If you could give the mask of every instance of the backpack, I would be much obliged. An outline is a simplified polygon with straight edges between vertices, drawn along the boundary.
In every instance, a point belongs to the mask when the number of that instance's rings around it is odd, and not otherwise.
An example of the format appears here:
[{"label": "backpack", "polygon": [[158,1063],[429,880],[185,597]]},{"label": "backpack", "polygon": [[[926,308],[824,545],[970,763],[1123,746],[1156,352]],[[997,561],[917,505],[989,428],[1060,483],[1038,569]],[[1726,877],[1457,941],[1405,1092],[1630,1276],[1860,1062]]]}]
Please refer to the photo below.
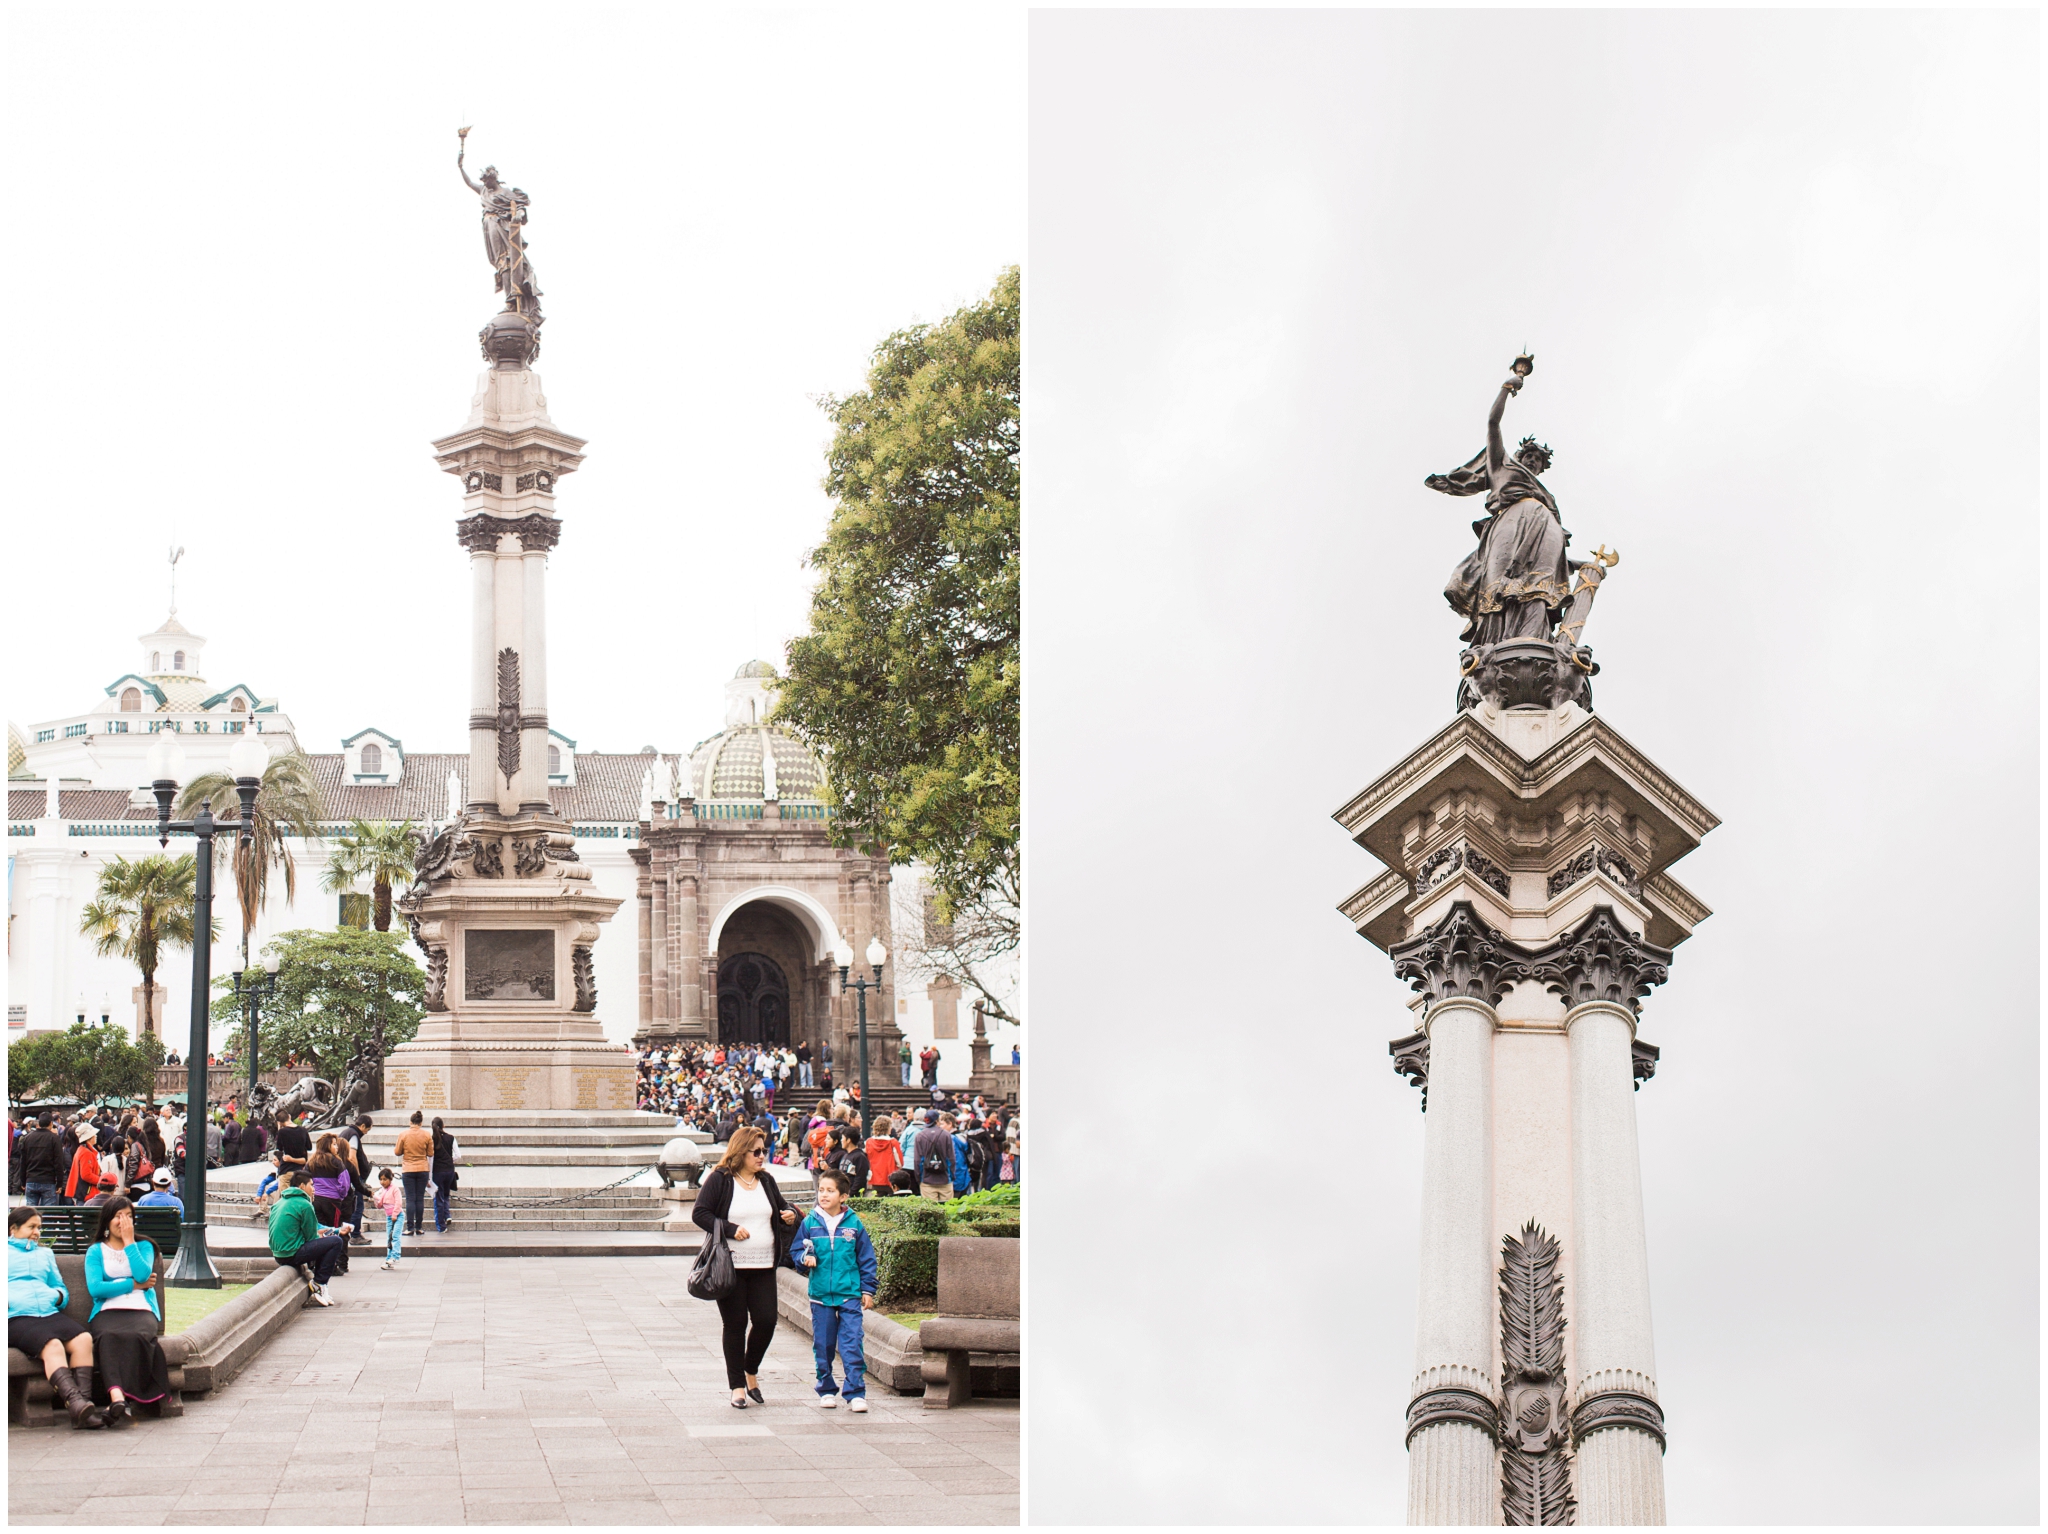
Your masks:
[{"label": "backpack", "polygon": [[923,1180],[929,1182],[943,1182],[949,1180],[950,1172],[946,1157],[936,1147],[927,1151],[920,1163],[920,1170]]}]

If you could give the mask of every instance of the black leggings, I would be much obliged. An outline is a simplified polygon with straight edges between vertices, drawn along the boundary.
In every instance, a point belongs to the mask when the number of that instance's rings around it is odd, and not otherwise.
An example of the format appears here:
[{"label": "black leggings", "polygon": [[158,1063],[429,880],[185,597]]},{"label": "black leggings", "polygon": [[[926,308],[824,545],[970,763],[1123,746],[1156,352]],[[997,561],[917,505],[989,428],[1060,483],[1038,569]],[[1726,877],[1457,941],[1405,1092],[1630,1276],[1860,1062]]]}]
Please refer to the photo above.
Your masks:
[{"label": "black leggings", "polygon": [[[722,1342],[730,1389],[744,1389],[747,1374],[757,1375],[775,1331],[777,1320],[777,1296],[775,1268],[734,1268],[737,1284],[732,1292],[716,1301],[723,1324]],[[749,1321],[753,1329],[748,1336]]]}]

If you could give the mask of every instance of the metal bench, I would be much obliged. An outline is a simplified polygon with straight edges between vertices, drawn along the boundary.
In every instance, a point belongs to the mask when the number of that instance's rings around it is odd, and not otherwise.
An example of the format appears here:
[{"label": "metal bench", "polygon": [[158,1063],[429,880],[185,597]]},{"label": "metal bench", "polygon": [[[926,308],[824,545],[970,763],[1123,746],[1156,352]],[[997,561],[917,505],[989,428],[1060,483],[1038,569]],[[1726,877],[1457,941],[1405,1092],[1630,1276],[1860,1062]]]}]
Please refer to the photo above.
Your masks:
[{"label": "metal bench", "polygon": [[1020,1282],[1021,1278],[1021,1241],[998,1237],[946,1237],[939,1240],[938,1312],[918,1328],[926,1409],[961,1407],[973,1398],[973,1369],[1017,1369],[1021,1362]]}]

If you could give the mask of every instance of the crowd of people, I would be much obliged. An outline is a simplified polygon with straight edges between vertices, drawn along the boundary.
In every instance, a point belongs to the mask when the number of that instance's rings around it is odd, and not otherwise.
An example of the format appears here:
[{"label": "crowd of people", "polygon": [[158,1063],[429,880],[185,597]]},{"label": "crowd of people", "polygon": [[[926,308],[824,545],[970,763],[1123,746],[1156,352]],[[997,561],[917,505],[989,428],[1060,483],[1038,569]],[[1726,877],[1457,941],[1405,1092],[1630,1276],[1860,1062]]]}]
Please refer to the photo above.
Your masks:
[{"label": "crowd of people", "polygon": [[815,1058],[808,1043],[797,1046],[733,1045],[681,1042],[662,1047],[650,1047],[639,1051],[637,1096],[640,1109],[674,1115],[688,1127],[710,1133],[721,1143],[730,1137],[719,1126],[735,1127],[772,1108],[778,1094],[786,1100],[794,1090],[818,1080],[830,1091],[832,1064],[829,1044],[823,1045]]}]

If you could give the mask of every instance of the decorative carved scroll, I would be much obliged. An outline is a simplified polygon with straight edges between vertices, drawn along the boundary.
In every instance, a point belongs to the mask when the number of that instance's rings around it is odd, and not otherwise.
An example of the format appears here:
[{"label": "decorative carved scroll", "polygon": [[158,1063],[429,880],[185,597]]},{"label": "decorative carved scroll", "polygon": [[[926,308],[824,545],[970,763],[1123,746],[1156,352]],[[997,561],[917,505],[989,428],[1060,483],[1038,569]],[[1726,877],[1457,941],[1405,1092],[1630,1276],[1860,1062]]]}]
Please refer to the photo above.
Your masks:
[{"label": "decorative carved scroll", "polygon": [[1419,895],[1446,882],[1462,869],[1470,871],[1474,877],[1505,899],[1509,893],[1509,877],[1507,872],[1480,850],[1465,842],[1458,842],[1437,850],[1424,860],[1415,875],[1415,891]]},{"label": "decorative carved scroll", "polygon": [[1637,1040],[1632,1042],[1632,1074],[1634,1079],[1635,1089],[1639,1091],[1642,1083],[1654,1077],[1662,1050],[1657,1046]]},{"label": "decorative carved scroll", "polygon": [[1529,975],[1563,998],[1568,1008],[1602,1000],[1625,1006],[1639,1015],[1639,1000],[1667,979],[1672,952],[1630,936],[1611,907],[1600,906],[1538,957]]},{"label": "decorative carved scroll", "polygon": [[508,785],[517,774],[521,759],[520,720],[520,658],[515,648],[507,647],[499,651],[497,673],[498,699],[496,726],[498,741],[497,764]]},{"label": "decorative carved scroll", "polygon": [[424,1009],[429,1012],[444,1012],[449,1010],[445,997],[448,968],[448,952],[444,945],[435,945],[427,948],[428,967]]},{"label": "decorative carved scroll", "polygon": [[545,872],[547,839],[544,835],[528,841],[515,840],[513,844],[515,855],[515,871],[519,877],[537,877]]},{"label": "decorative carved scroll", "polygon": [[1426,1033],[1418,1032],[1390,1042],[1389,1047],[1396,1073],[1406,1077],[1410,1085],[1422,1088],[1422,1111],[1426,1113],[1427,1101],[1429,1054],[1429,1040]]},{"label": "decorative carved scroll", "polygon": [[1458,1422],[1475,1427],[1497,1442],[1499,1435],[1498,1415],[1494,1403],[1481,1392],[1451,1387],[1428,1390],[1412,1399],[1407,1410],[1407,1421],[1404,1445],[1412,1445],[1415,1436],[1425,1428],[1439,1422]]},{"label": "decorative carved scroll", "polygon": [[587,944],[572,947],[572,975],[577,997],[571,1011],[586,1013],[595,1011],[597,995],[592,949]]},{"label": "decorative carved scroll", "polygon": [[1519,1235],[1504,1237],[1499,1282],[1502,1372],[1501,1450],[1503,1523],[1512,1526],[1553,1526],[1573,1523],[1575,1511],[1565,1409],[1563,1287],[1558,1273],[1559,1249],[1555,1239],[1530,1220]]},{"label": "decorative carved scroll", "polygon": [[1553,899],[1596,871],[1602,872],[1633,894],[1640,892],[1640,874],[1626,858],[1595,842],[1582,849],[1568,865],[1550,872],[1547,882],[1547,897]]},{"label": "decorative carved scroll", "polygon": [[503,877],[502,841],[490,840],[471,840],[466,844],[471,856],[473,872],[479,877]]},{"label": "decorative carved scroll", "polygon": [[1646,1396],[1632,1391],[1610,1390],[1592,1395],[1580,1402],[1571,1419],[1572,1440],[1575,1446],[1599,1429],[1623,1427],[1636,1429],[1654,1437],[1661,1451],[1667,1448],[1664,1420],[1658,1403]]}]

